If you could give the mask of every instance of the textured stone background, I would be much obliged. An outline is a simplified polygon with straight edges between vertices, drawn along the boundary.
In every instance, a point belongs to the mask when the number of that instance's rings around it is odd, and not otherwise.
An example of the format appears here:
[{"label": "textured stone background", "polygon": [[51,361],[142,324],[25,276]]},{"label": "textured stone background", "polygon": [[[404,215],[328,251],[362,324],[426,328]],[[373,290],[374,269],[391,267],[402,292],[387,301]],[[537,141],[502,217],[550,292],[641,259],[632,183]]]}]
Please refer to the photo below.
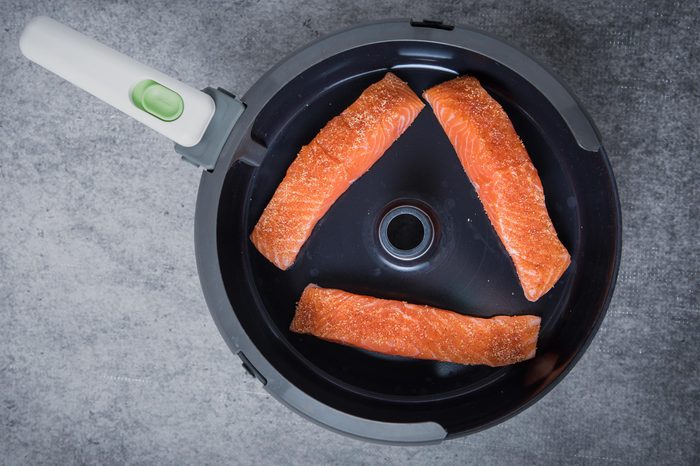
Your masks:
[{"label": "textured stone background", "polygon": [[[0,463],[266,464],[377,463],[413,464],[638,463],[699,464],[700,402],[698,274],[699,184],[698,124],[700,55],[697,2],[652,1],[626,5],[605,1],[556,2],[536,1],[507,5],[503,2],[393,2],[389,0],[240,2],[128,1],[4,1],[0,3],[0,367]],[[193,215],[199,172],[174,155],[171,143],[20,57],[18,35],[30,16],[47,14],[194,86],[217,85],[241,93],[280,58],[318,36],[362,21],[388,17],[436,17],[486,30],[514,42],[550,65],[574,89],[599,126],[617,174],[624,214],[624,249],[619,283],[609,314],[592,346],[571,374],[543,400],[517,417],[488,431],[436,446],[408,448],[371,445],[330,433],[298,417],[268,396],[257,382],[247,376],[221,339],[209,315],[200,290],[193,255]]]}]

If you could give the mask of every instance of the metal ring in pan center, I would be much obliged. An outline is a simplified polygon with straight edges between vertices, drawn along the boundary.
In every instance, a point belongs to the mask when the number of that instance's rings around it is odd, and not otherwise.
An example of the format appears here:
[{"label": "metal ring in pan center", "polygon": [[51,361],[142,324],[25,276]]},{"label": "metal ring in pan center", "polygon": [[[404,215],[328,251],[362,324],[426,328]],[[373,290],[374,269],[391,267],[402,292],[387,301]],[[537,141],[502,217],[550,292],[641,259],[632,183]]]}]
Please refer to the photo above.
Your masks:
[{"label": "metal ring in pan center", "polygon": [[379,238],[381,246],[388,254],[397,259],[407,261],[414,260],[424,255],[432,246],[434,238],[434,226],[429,216],[420,208],[410,205],[402,205],[392,209],[382,218],[379,228]]}]

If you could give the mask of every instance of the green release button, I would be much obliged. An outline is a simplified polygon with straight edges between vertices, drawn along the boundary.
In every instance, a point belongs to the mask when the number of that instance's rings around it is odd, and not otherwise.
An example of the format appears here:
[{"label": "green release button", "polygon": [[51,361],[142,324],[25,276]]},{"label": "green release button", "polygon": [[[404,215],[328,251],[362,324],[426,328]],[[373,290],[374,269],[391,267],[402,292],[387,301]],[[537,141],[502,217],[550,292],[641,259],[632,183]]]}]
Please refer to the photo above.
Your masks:
[{"label": "green release button", "polygon": [[173,121],[180,117],[184,109],[184,102],[180,95],[168,88],[152,80],[148,79],[140,82],[134,87],[131,93],[131,100],[138,108],[164,121]]}]

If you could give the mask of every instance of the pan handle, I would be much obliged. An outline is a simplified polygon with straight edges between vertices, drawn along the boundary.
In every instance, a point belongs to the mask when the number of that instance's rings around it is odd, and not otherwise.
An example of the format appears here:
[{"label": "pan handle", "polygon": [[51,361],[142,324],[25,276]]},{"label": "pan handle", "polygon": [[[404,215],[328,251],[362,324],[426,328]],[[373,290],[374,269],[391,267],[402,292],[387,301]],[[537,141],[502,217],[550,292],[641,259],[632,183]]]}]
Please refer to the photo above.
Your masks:
[{"label": "pan handle", "polygon": [[215,112],[216,106],[211,96],[151,68],[84,35],[48,17],[38,15],[25,28],[20,39],[20,49],[27,58],[95,96],[184,147],[191,147],[200,142]]}]

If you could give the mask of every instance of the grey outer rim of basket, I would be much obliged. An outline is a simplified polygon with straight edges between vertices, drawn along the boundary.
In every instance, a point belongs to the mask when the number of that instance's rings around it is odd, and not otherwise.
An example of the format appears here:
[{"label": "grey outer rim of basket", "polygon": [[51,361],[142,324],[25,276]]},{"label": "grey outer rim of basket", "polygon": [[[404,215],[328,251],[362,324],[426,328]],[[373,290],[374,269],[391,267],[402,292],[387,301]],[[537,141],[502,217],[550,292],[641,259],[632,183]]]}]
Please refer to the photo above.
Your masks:
[{"label": "grey outer rim of basket", "polygon": [[[239,355],[248,371],[261,381],[271,395],[304,417],[330,430],[360,439],[386,444],[407,445],[438,443],[449,435],[442,426],[434,422],[401,423],[383,422],[358,417],[331,407],[311,397],[282,376],[257,349],[239,322],[228,298],[219,267],[217,245],[217,212],[225,177],[234,162],[241,161],[258,167],[266,154],[264,148],[238,150],[242,140],[249,137],[255,118],[275,94],[300,73],[327,58],[354,48],[379,42],[407,40],[449,45],[476,52],[514,70],[544,94],[563,118],[579,145],[588,152],[598,152],[603,157],[615,198],[614,221],[616,230],[614,263],[610,284],[597,320],[577,353],[566,368],[538,394],[510,413],[476,428],[455,434],[460,436],[483,430],[511,418],[543,397],[570,371],[586,350],[602,322],[612,297],[620,263],[622,229],[619,198],[613,173],[596,129],[589,117],[570,91],[546,68],[520,50],[492,36],[467,28],[446,26],[439,22],[415,22],[405,19],[370,23],[345,30],[321,39],[292,54],[261,77],[241,99],[245,107],[230,131],[211,131],[202,143],[214,147],[222,147],[211,168],[203,172],[200,182],[195,217],[195,249],[200,280],[209,309],[222,336],[234,353]],[[182,154],[189,149],[176,146],[176,150]],[[196,154],[198,145],[191,149]]]}]

